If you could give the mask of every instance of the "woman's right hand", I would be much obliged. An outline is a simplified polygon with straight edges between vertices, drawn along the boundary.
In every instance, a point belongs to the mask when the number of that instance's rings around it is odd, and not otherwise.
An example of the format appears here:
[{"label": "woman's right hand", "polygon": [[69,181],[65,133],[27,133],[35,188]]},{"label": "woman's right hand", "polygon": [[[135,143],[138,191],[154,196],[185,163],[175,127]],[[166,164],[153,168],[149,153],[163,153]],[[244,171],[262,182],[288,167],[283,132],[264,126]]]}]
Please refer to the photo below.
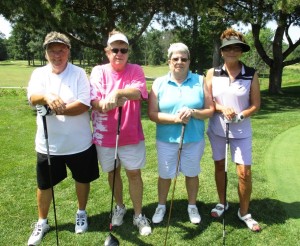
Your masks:
[{"label": "woman's right hand", "polygon": [[233,109],[235,108],[224,107],[221,112],[222,112],[222,113],[224,116],[225,120],[227,120],[231,122],[234,118],[236,114],[235,110]]}]

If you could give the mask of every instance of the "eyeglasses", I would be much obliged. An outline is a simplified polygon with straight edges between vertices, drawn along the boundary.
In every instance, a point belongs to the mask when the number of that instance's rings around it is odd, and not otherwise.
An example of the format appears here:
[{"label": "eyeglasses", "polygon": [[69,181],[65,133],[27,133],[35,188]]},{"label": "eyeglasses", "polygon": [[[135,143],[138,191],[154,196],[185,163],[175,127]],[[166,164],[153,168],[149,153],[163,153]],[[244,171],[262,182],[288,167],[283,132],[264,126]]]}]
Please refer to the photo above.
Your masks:
[{"label": "eyeglasses", "polygon": [[128,48],[119,48],[121,49],[117,48],[112,48],[111,51],[116,54],[120,53],[119,52],[119,50],[122,54],[126,54],[128,52]]},{"label": "eyeglasses", "polygon": [[222,48],[222,51],[229,52],[229,51],[240,52],[242,51],[242,48],[239,46],[224,46],[226,47]]},{"label": "eyeglasses", "polygon": [[62,55],[66,53],[68,49],[66,48],[64,49],[60,49],[56,50],[52,49],[47,49],[47,53],[50,55]]},{"label": "eyeglasses", "polygon": [[174,62],[179,62],[177,61],[181,60],[181,62],[185,63],[186,62],[190,59],[186,58],[175,57],[175,58],[170,59]]}]

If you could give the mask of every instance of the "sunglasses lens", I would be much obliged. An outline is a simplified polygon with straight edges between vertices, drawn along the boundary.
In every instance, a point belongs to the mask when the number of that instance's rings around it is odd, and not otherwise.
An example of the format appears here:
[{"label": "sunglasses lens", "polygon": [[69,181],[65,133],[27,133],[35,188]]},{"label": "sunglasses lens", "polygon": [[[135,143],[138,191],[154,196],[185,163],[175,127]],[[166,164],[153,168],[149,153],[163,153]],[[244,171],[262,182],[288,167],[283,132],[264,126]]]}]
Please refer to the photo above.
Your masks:
[{"label": "sunglasses lens", "polygon": [[122,54],[126,54],[128,51],[128,49],[126,48],[121,48],[120,50]]},{"label": "sunglasses lens", "polygon": [[119,50],[122,54],[126,54],[128,51],[128,49],[126,48],[122,48],[120,49],[116,48],[112,48],[111,51],[116,54],[120,53],[119,52]]},{"label": "sunglasses lens", "polygon": [[180,60],[182,61],[180,62],[184,62],[184,63],[188,61],[188,58],[181,58],[175,57],[177,58],[172,58],[172,61],[177,62]]}]

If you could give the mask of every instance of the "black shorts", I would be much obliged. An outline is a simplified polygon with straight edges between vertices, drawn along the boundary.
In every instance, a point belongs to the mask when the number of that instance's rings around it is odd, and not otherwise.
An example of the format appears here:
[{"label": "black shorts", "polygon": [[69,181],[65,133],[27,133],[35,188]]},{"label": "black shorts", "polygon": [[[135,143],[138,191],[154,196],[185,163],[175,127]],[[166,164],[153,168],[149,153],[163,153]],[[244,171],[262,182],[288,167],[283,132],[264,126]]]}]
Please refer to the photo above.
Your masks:
[{"label": "black shorts", "polygon": [[49,173],[49,169],[51,169],[52,185],[54,186],[60,182],[67,177],[67,167],[69,168],[72,174],[73,179],[80,183],[89,183],[99,178],[99,169],[96,149],[94,143],[90,148],[82,152],[75,154],[70,155],[54,156],[50,156],[50,166],[48,162],[47,154],[37,153],[37,165],[36,167],[38,188],[42,190],[46,189],[51,188],[50,178]]}]

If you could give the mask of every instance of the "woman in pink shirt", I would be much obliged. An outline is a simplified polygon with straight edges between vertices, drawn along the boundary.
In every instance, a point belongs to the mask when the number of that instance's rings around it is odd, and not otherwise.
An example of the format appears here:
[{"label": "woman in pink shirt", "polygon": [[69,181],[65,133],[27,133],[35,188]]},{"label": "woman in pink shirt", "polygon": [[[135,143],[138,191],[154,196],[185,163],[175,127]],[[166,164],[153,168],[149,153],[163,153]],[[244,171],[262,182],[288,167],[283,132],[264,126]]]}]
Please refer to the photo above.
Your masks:
[{"label": "woman in pink shirt", "polygon": [[103,171],[108,173],[108,180],[111,188],[113,184],[114,166],[116,139],[118,116],[118,108],[122,106],[122,113],[120,133],[118,145],[118,160],[115,177],[114,195],[117,205],[113,213],[112,222],[112,226],[120,226],[123,222],[123,218],[126,212],[126,208],[123,202],[122,183],[120,172],[121,165],[124,167],[128,178],[130,197],[132,201],[134,210],[133,222],[139,229],[140,235],[150,235],[151,229],[148,220],[142,213],[143,182],[141,176],[141,170],[145,165],[145,149],[144,136],[141,121],[141,100],[146,99],[148,96],[145,77],[142,68],[138,65],[128,63],[128,53],[129,43],[127,38],[124,34],[114,31],[110,33],[105,50],[109,63],[104,65],[100,65],[93,68],[90,79],[91,83],[91,90],[93,131],[93,141],[96,145],[99,160]]}]

